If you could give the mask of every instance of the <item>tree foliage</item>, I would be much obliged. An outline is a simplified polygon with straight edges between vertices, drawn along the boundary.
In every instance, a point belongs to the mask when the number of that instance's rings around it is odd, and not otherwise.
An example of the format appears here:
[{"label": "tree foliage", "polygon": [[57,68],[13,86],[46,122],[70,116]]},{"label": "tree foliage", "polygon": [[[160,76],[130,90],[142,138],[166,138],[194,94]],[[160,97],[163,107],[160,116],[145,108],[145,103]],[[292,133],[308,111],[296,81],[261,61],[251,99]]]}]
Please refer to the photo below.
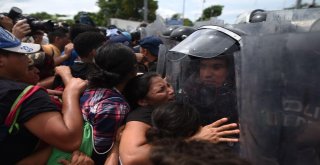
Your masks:
[{"label": "tree foliage", "polygon": [[[188,18],[183,18],[183,25],[186,26],[193,26],[193,22]],[[175,15],[174,13],[171,17],[171,19],[177,19],[175,20],[182,19],[181,16],[181,14],[177,13]]]},{"label": "tree foliage", "polygon": [[[98,0],[97,4],[100,8],[100,10],[98,14],[101,17],[105,18],[105,20],[109,18],[118,18],[131,20],[138,21],[142,21],[143,19],[143,15],[144,11],[143,6],[144,8],[144,0],[107,0],[109,1],[103,0]],[[158,7],[158,5],[157,1],[153,0],[148,0],[148,22],[153,22],[156,18],[156,11]]]},{"label": "tree foliage", "polygon": [[200,18],[199,17],[197,21],[204,20],[208,20],[212,17],[216,17],[221,15],[222,13],[223,7],[225,6],[221,5],[213,5],[209,7],[204,9],[202,13],[202,16]]},{"label": "tree foliage", "polygon": [[[95,23],[98,26],[106,26],[108,23],[108,19],[111,18],[118,18],[131,20],[138,21],[143,21],[144,7],[144,0],[97,0],[97,5],[100,9],[97,13],[89,12],[88,13],[90,17]],[[70,23],[74,23],[75,21],[79,19],[80,14],[81,10],[74,16],[74,20],[70,19],[70,20],[61,19],[61,17],[66,17],[65,15],[61,15],[57,14],[52,15],[45,12],[41,12],[30,14],[32,16],[39,19],[44,20],[62,21]],[[158,2],[155,0],[148,0],[148,22],[153,22],[156,18],[156,11],[158,8]]]}]

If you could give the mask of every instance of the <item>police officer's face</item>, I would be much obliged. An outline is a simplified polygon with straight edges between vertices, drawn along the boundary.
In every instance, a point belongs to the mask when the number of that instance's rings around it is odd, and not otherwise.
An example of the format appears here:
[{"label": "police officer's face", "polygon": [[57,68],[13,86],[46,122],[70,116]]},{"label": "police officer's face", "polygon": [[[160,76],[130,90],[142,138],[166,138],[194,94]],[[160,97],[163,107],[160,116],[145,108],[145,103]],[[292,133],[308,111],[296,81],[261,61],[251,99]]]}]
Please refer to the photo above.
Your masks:
[{"label": "police officer's face", "polygon": [[200,63],[200,80],[203,84],[208,85],[212,85],[215,87],[221,87],[227,78],[228,72],[226,63],[227,62],[221,59],[202,59]]}]

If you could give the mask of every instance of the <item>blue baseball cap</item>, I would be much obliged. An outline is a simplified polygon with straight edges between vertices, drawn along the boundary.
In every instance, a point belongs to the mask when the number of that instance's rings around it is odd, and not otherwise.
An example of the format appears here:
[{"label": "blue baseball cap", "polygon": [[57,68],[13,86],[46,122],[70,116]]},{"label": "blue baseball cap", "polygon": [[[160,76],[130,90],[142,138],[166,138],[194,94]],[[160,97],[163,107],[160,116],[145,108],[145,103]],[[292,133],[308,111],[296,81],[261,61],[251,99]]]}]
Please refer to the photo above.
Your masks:
[{"label": "blue baseball cap", "polygon": [[164,43],[162,41],[159,37],[153,36],[148,36],[150,37],[146,37],[140,40],[139,44],[141,47],[146,49],[150,51],[150,53],[154,56],[158,56],[159,49],[159,45]]},{"label": "blue baseball cap", "polygon": [[110,37],[109,41],[113,43],[121,43],[127,46],[129,46],[130,42],[129,38],[121,34],[119,35],[118,35]]},{"label": "blue baseball cap", "polygon": [[16,38],[13,34],[6,30],[1,27],[0,28],[0,49],[7,50],[7,51],[19,53],[24,54],[34,53],[39,51],[40,50],[40,46],[39,44],[25,43],[20,42],[20,40]]}]

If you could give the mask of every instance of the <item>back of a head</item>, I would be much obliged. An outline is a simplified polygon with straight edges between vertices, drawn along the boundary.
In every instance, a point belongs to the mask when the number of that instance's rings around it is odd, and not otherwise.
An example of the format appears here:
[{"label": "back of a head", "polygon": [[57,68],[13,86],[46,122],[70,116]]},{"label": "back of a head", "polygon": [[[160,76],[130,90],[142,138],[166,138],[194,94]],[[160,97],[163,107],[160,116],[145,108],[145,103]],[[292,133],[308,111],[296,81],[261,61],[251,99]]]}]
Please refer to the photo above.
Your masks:
[{"label": "back of a head", "polygon": [[204,141],[188,141],[182,140],[164,139],[155,143],[154,143],[151,149],[150,155],[150,159],[153,165],[251,165],[249,162],[241,158],[237,155],[233,153],[227,148],[224,146]]},{"label": "back of a head", "polygon": [[49,34],[48,32],[49,43],[54,43],[55,39],[55,37],[63,37],[68,36],[66,35],[70,32],[69,31],[67,28],[63,27],[59,27],[55,29],[51,32]]},{"label": "back of a head", "polygon": [[127,100],[131,108],[134,109],[138,107],[138,100],[145,98],[149,90],[151,83],[151,79],[158,76],[160,77],[160,75],[154,72],[147,72],[147,73],[140,75],[137,76],[131,79],[127,84],[125,88],[123,93]]},{"label": "back of a head", "polygon": [[162,33],[163,38],[164,37],[168,37],[169,38],[173,30],[174,30],[181,26],[182,25],[170,25],[172,26],[168,26]]},{"label": "back of a head", "polygon": [[99,32],[85,32],[80,34],[74,39],[73,44],[74,42],[74,48],[80,57],[84,58],[85,57],[94,49],[96,49],[100,46],[105,42],[106,42],[106,37]]},{"label": "back of a head", "polygon": [[249,18],[249,22],[252,23],[262,22],[266,21],[267,15],[266,11],[261,9],[255,9],[257,10],[253,10],[250,14]]},{"label": "back of a head", "polygon": [[137,62],[134,54],[132,50],[126,46],[122,44],[118,43],[107,43],[99,47],[96,51],[96,55],[94,59],[96,67],[96,71],[92,72],[89,76],[88,81],[89,79],[89,88],[111,88],[126,80],[130,74],[134,74],[136,71],[135,66]]},{"label": "back of a head", "polygon": [[71,25],[70,32],[70,40],[73,41],[77,36],[78,35],[81,33],[90,31],[93,32],[100,32],[100,30],[99,29],[89,25],[83,24],[76,24],[72,26]]},{"label": "back of a head", "polygon": [[159,37],[155,36],[148,36],[150,37],[146,37],[140,40],[139,43],[140,47],[147,49],[152,55],[157,57],[158,55],[159,49],[159,45],[164,43],[162,41]]},{"label": "back of a head", "polygon": [[183,27],[180,27],[176,29],[173,30],[170,35],[170,38],[177,41],[181,41],[188,37],[191,34],[195,31],[196,31],[196,29],[192,27],[185,26],[181,26]]},{"label": "back of a head", "polygon": [[201,126],[200,121],[200,117],[198,111],[194,107],[190,105],[185,103],[173,102],[168,102],[158,107],[153,111],[152,116],[152,122],[153,126],[147,133],[147,138],[150,143],[159,139],[168,138],[178,139],[180,138],[185,139],[192,136],[198,132]]}]

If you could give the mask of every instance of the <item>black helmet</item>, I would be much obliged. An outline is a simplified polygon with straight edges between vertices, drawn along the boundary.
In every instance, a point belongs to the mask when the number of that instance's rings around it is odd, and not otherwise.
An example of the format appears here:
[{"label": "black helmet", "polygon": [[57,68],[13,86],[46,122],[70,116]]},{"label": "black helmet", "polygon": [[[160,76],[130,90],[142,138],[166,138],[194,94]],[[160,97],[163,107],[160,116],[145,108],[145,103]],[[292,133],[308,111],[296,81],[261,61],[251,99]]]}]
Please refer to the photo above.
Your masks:
[{"label": "black helmet", "polygon": [[249,21],[250,23],[254,23],[266,21],[267,13],[266,14],[265,10],[259,9],[255,9],[257,10],[253,10],[250,15]]},{"label": "black helmet", "polygon": [[165,31],[162,32],[163,37],[168,37],[169,38],[171,33],[173,33],[171,32],[179,27],[181,27],[181,25],[172,25],[168,27],[167,27]]},{"label": "black helmet", "polygon": [[203,58],[211,58],[216,57],[220,55],[232,53],[240,49],[240,45],[241,35],[244,35],[240,31],[232,30],[223,27],[217,26],[203,26],[189,36],[169,51],[185,54],[191,56]]},{"label": "black helmet", "polygon": [[177,41],[181,41],[188,37],[191,34],[195,31],[196,31],[196,29],[192,27],[184,26],[177,28],[172,31],[170,35],[170,38]]}]

